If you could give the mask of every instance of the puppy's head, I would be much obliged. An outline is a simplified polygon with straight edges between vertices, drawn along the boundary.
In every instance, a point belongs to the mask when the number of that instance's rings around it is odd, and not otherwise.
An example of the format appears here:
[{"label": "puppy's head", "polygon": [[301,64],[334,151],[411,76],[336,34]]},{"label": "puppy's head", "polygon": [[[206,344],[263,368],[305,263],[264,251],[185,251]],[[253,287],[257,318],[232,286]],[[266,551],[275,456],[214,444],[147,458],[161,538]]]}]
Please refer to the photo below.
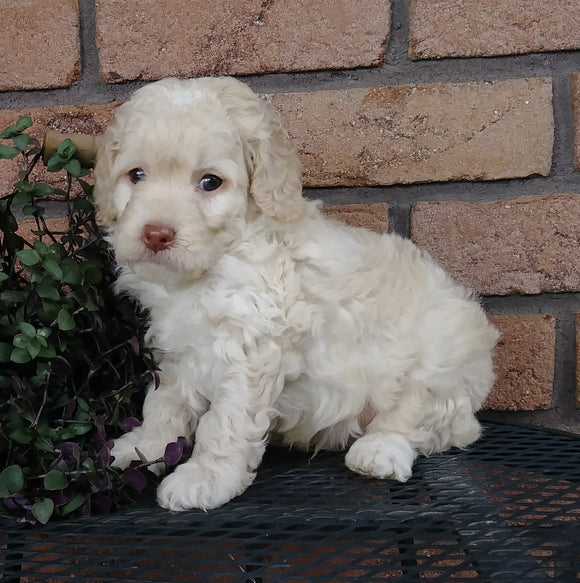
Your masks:
[{"label": "puppy's head", "polygon": [[305,204],[301,191],[300,164],[275,111],[241,82],[228,78],[206,78],[194,80],[167,79],[139,89],[130,100],[119,108],[114,122],[105,133],[95,168],[95,199],[98,221],[108,228],[119,262],[130,266],[136,274],[146,280],[163,281],[196,278],[204,274],[240,235],[246,224],[250,196],[261,212],[279,221],[291,221],[304,214]]}]

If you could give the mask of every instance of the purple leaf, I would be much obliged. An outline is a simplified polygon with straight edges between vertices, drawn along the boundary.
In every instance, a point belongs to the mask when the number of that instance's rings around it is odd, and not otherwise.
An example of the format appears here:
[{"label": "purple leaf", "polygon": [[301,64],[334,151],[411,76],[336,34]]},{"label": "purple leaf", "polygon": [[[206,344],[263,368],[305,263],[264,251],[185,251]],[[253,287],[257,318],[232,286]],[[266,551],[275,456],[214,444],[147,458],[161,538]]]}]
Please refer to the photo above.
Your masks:
[{"label": "purple leaf", "polygon": [[75,494],[75,490],[71,488],[68,488],[63,490],[57,491],[53,496],[53,500],[56,506],[59,507],[63,506],[71,500]]},{"label": "purple leaf", "polygon": [[19,377],[13,376],[11,380],[12,387],[16,393],[20,396],[21,396],[23,391],[23,387],[21,381]]},{"label": "purple leaf", "polygon": [[125,469],[122,475],[123,481],[135,490],[141,492],[145,488],[147,484],[147,480],[145,476],[142,472],[137,469],[129,467],[130,468]]},{"label": "purple leaf", "polygon": [[12,497],[7,497],[4,501],[5,506],[10,510],[17,510],[21,508],[21,506],[18,502],[16,498]]},{"label": "purple leaf", "polygon": [[91,514],[91,500],[90,496],[87,496],[85,503],[81,506],[80,510],[80,514],[83,516],[87,516]]},{"label": "purple leaf", "polygon": [[63,442],[58,445],[56,449],[60,451],[63,455],[67,456],[72,456],[74,448],[77,447],[75,443],[71,442]]},{"label": "purple leaf", "polygon": [[61,463],[63,460],[63,456],[61,452],[57,457],[50,465],[49,469],[52,470],[56,469]]},{"label": "purple leaf", "polygon": [[121,429],[125,432],[129,432],[130,431],[136,427],[138,427],[142,424],[140,420],[134,417],[127,417],[122,421],[120,425]]},{"label": "purple leaf", "polygon": [[112,500],[111,496],[107,495],[102,495],[94,500],[94,505],[98,512],[103,514],[107,514],[111,511],[112,505]]},{"label": "purple leaf", "polygon": [[164,456],[165,462],[170,465],[174,465],[178,463],[182,457],[183,451],[183,446],[177,442],[173,442],[166,445]]},{"label": "purple leaf", "polygon": [[64,442],[60,444],[56,449],[61,452],[62,455],[67,458],[73,458],[78,464],[80,461],[81,451],[79,445],[73,442]]},{"label": "purple leaf", "polygon": [[177,443],[181,445],[181,447],[185,449],[189,444],[189,442],[187,438],[183,436],[179,436],[177,439]]},{"label": "purple leaf", "polygon": [[115,458],[110,453],[115,443],[111,440],[105,442],[98,452],[99,457],[105,464],[110,465]]},{"label": "purple leaf", "polygon": [[4,502],[7,508],[11,509],[9,510],[27,509],[29,510],[32,506],[30,501],[26,498],[21,496],[13,496],[5,499]]},{"label": "purple leaf", "polygon": [[98,415],[95,420],[95,424],[97,428],[98,435],[104,439],[105,439],[105,428],[104,419],[102,415]]},{"label": "purple leaf", "polygon": [[72,400],[64,407],[63,414],[63,419],[70,419],[72,416],[75,410],[76,404],[74,400]]},{"label": "purple leaf", "polygon": [[140,347],[138,338],[134,335],[129,341],[129,343],[134,354],[138,356],[140,352]]}]

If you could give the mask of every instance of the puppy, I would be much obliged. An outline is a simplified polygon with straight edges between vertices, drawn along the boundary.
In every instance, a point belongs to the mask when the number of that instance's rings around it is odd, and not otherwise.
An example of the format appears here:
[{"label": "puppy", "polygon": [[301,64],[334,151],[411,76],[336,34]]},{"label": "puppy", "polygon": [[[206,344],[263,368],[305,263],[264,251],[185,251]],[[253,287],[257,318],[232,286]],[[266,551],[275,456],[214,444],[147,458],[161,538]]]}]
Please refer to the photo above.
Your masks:
[{"label": "puppy", "polygon": [[274,110],[242,83],[226,77],[187,80],[167,79],[142,88],[120,109],[104,138],[95,169],[97,218],[105,227],[121,268],[117,289],[136,297],[150,314],[148,340],[157,351],[161,386],[149,389],[143,407],[143,424],[117,440],[112,451],[117,466],[124,468],[142,452],[150,461],[162,457],[166,444],[183,435],[194,440],[192,457],[163,480],[158,491],[158,504],[172,510],[216,508],[244,492],[254,478],[269,438],[312,450],[348,448],[344,463],[360,475],[407,481],[416,456],[469,445],[481,435],[475,414],[493,385],[492,351],[498,336],[469,290],[455,284],[426,253],[397,235],[381,235],[349,227],[322,216],[318,204],[302,198],[300,163]]}]

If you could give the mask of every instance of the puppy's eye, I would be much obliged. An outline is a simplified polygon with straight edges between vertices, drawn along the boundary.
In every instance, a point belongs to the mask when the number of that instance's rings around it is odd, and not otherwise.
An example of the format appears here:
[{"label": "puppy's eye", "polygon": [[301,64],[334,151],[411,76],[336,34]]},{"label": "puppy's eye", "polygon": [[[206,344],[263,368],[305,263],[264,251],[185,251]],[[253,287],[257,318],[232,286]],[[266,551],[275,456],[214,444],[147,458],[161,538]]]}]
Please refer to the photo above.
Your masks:
[{"label": "puppy's eye", "polygon": [[128,174],[130,181],[134,184],[138,183],[146,177],[146,175],[145,171],[141,168],[134,168],[128,172]]},{"label": "puppy's eye", "polygon": [[199,185],[202,190],[207,191],[214,191],[222,185],[223,180],[217,176],[212,174],[206,174],[201,178]]}]

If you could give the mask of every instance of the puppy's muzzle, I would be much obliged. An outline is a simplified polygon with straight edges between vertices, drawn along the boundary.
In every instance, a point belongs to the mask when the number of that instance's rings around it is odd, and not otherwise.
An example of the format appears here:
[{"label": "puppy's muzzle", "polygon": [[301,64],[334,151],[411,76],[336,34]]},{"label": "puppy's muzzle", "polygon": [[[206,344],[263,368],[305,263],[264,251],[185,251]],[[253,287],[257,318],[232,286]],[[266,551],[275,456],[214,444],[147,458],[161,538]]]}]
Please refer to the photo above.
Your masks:
[{"label": "puppy's muzzle", "polygon": [[141,238],[147,249],[156,253],[166,250],[172,246],[175,240],[175,233],[174,229],[166,225],[156,225],[148,224],[143,227]]}]

